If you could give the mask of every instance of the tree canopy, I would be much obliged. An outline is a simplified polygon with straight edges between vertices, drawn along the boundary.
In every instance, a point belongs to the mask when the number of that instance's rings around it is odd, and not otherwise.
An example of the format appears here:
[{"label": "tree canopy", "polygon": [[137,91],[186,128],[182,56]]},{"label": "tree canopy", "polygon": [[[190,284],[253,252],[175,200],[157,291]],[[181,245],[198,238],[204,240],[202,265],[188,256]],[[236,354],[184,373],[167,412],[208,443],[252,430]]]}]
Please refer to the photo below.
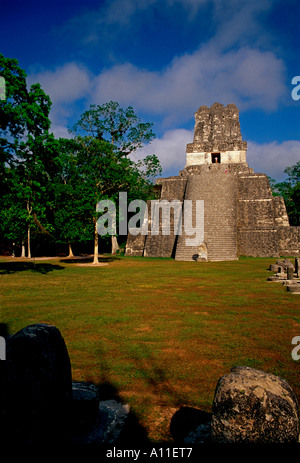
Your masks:
[{"label": "tree canopy", "polygon": [[[151,141],[155,136],[152,130],[153,123],[144,122],[137,116],[131,106],[125,109],[121,108],[117,102],[111,101],[102,105],[92,105],[82,115],[70,131],[70,139],[56,139],[50,131],[51,123],[49,117],[51,106],[51,100],[38,83],[28,86],[26,73],[19,65],[16,59],[6,58],[0,54],[0,76],[5,80],[5,99],[0,99],[0,177],[2,201],[0,230],[2,237],[14,243],[27,243],[27,256],[31,257],[30,244],[31,235],[36,239],[42,235],[54,244],[66,243],[71,247],[74,243],[96,241],[95,225],[99,216],[96,210],[97,204],[101,199],[109,199],[117,203],[119,191],[127,191],[129,200],[137,198],[147,199],[151,193],[153,178],[161,172],[159,160],[154,154],[143,159],[134,160],[132,154]],[[95,260],[97,251],[95,245]]]},{"label": "tree canopy", "polygon": [[142,147],[144,143],[149,143],[155,136],[152,130],[153,123],[143,123],[135,113],[131,106],[125,109],[121,108],[116,101],[111,101],[102,105],[90,105],[90,109],[83,113],[79,120],[70,131],[78,136],[83,135],[86,139],[91,138],[95,140],[104,140],[112,144],[114,151],[118,154],[123,156],[131,153]]},{"label": "tree canopy", "polygon": [[3,170],[5,163],[15,160],[15,156],[20,154],[20,142],[26,143],[35,138],[41,136],[50,129],[50,125],[49,114],[51,106],[51,102],[50,98],[42,89],[39,83],[33,84],[28,90],[26,80],[27,74],[20,68],[16,59],[6,58],[0,53],[0,75],[5,79],[5,99],[0,100],[0,151],[1,169]]}]

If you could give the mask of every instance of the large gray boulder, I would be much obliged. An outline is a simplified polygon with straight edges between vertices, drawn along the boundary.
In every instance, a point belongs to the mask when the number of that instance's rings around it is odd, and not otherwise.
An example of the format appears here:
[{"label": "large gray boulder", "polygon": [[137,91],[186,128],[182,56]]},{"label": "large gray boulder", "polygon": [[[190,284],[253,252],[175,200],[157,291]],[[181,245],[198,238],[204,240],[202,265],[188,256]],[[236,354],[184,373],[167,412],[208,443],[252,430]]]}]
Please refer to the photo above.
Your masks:
[{"label": "large gray boulder", "polygon": [[217,385],[213,402],[211,428],[212,438],[215,442],[236,443],[297,443],[299,438],[299,411],[297,399],[292,389],[286,381],[275,375],[247,367],[235,367],[229,374],[221,377]]},{"label": "large gray boulder", "polygon": [[1,414],[6,424],[3,439],[9,441],[29,443],[58,442],[64,439],[69,422],[69,413],[72,396],[71,366],[65,342],[59,330],[54,326],[43,324],[36,324],[26,327],[7,339],[7,347],[5,367],[6,372],[1,393]]}]

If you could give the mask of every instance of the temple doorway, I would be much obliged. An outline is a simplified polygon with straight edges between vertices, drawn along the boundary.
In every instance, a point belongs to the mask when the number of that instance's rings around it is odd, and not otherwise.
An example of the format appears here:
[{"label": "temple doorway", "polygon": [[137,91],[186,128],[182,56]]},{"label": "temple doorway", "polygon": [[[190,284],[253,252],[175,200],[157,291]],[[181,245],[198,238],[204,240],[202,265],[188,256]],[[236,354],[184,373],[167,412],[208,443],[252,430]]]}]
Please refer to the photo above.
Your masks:
[{"label": "temple doorway", "polygon": [[220,153],[213,153],[211,154],[212,162],[213,163],[219,163],[221,162]]}]

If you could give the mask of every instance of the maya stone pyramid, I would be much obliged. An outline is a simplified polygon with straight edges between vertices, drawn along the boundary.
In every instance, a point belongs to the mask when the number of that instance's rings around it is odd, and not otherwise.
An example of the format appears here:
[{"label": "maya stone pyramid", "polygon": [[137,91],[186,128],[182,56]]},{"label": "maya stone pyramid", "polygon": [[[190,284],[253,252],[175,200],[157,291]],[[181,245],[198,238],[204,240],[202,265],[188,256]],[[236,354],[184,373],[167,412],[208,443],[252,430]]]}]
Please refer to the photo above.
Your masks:
[{"label": "maya stone pyramid", "polygon": [[[128,235],[125,255],[161,257],[172,257],[176,260],[189,261],[213,261],[236,260],[240,256],[255,256],[276,257],[286,255],[299,256],[300,227],[291,227],[283,198],[273,196],[267,175],[254,172],[247,162],[247,142],[242,139],[238,108],[233,104],[229,104],[225,107],[218,102],[209,107],[201,106],[195,114],[194,138],[192,143],[187,144],[186,153],[186,166],[178,175],[157,180],[157,187],[160,191],[160,201],[179,202],[182,206],[182,218],[186,203],[192,204],[193,218],[193,226],[197,231],[197,226],[202,228],[194,235],[200,238],[191,241],[187,235],[183,218],[180,233],[176,232],[175,215],[171,207],[170,214],[170,233],[165,233],[162,217],[159,228],[159,233],[151,233],[151,213],[148,212],[148,234]],[[197,201],[203,204],[202,219],[197,225]],[[149,211],[152,205],[149,201]]]}]

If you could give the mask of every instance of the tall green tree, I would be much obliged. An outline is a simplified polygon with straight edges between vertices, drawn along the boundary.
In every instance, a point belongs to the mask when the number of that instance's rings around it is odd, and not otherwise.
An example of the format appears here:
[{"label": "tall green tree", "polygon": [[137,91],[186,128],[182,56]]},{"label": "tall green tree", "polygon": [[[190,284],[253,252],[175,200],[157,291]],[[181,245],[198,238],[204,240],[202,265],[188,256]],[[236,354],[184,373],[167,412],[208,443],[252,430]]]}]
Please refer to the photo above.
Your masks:
[{"label": "tall green tree", "polygon": [[[1,190],[6,197],[6,204],[10,197],[11,204],[10,211],[16,210],[16,203],[21,210],[13,216],[17,221],[19,217],[24,217],[27,225],[28,257],[31,257],[30,244],[30,233],[33,223],[37,224],[40,229],[46,230],[45,217],[45,199],[49,174],[46,168],[50,166],[49,157],[52,153],[50,146],[54,137],[49,132],[50,125],[49,114],[51,106],[51,100],[42,89],[39,84],[33,84],[28,89],[25,71],[21,69],[16,59],[6,58],[0,53],[0,74],[5,80],[6,99],[0,101],[0,182]],[[16,197],[16,190],[14,185],[18,185],[18,194],[23,199],[19,202]],[[4,227],[3,234],[8,237],[7,227]]]},{"label": "tall green tree", "polygon": [[[101,106],[97,105],[91,105],[89,110],[85,112],[71,130],[79,147],[77,163],[81,180],[81,187],[84,191],[85,204],[90,211],[86,213],[94,227],[94,263],[98,263],[98,243],[97,222],[99,215],[96,211],[96,206],[101,199],[109,199],[117,203],[119,191],[127,191],[131,198],[139,197],[143,194],[149,193],[150,184],[154,176],[161,172],[161,168],[158,158],[154,155],[146,157],[144,160],[134,161],[131,155],[145,144],[150,142],[154,137],[151,123],[143,123],[135,113],[132,107],[125,109],[121,108],[118,103],[112,101]],[[112,235],[112,251],[116,242],[116,236]]]}]

